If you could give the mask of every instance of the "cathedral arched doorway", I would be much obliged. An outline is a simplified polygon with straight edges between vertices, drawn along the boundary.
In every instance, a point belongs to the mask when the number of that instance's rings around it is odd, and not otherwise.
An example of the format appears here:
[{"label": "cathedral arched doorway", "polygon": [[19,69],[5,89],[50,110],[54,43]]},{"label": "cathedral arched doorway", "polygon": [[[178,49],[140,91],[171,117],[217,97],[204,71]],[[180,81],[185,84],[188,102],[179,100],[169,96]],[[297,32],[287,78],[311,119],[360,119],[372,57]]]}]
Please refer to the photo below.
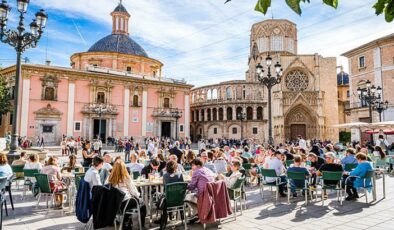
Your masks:
[{"label": "cathedral arched doorway", "polygon": [[317,117],[312,109],[307,107],[303,105],[297,105],[288,111],[285,116],[285,136],[286,140],[296,140],[298,135],[301,135],[303,138],[308,139],[318,138],[318,134]]}]

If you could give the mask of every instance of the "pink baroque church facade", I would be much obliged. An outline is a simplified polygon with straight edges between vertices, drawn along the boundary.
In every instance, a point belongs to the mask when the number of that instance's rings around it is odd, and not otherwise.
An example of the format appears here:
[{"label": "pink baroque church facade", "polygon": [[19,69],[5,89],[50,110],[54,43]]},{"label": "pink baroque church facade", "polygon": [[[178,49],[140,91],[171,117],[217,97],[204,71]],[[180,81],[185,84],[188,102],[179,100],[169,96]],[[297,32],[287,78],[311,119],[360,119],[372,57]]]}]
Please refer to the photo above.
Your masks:
[{"label": "pink baroque church facade", "polygon": [[[162,77],[162,71],[163,64],[159,61],[149,57],[142,47],[129,37],[129,30],[128,26],[130,15],[121,2],[111,14],[113,20],[112,33],[98,41],[86,52],[76,53],[71,56],[71,68],[60,67],[48,65],[24,64],[22,68],[22,77],[20,86],[19,109],[17,129],[20,136],[34,140],[38,137],[43,136],[46,144],[59,144],[63,135],[93,139],[99,135],[104,139],[108,137],[126,137],[133,136],[136,140],[151,136],[158,136],[175,137],[177,132],[179,137],[189,137],[190,110],[189,93],[192,87],[185,82]],[[0,135],[11,130],[12,113],[1,116]],[[15,78],[15,65],[1,70],[0,74],[12,83]],[[175,115],[179,113],[183,114],[180,118]]]}]

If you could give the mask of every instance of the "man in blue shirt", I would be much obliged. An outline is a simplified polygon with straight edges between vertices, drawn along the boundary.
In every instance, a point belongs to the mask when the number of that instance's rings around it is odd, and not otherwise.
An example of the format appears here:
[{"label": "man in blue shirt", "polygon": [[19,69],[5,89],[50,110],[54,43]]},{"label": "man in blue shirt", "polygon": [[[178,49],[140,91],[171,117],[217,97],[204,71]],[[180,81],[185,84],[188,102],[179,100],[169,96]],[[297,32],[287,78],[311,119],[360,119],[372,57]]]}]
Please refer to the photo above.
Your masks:
[{"label": "man in blue shirt", "polygon": [[[291,172],[304,172],[306,176],[307,175],[310,175],[309,171],[304,167],[301,166],[301,156],[299,155],[294,155],[294,164],[286,171]],[[304,180],[290,180],[291,191],[293,195],[293,197],[297,197],[296,188],[299,187],[303,187],[305,182]]]},{"label": "man in blue shirt", "polygon": [[345,167],[345,165],[348,164],[358,164],[358,162],[356,158],[355,159],[355,154],[353,149],[350,148],[346,150],[346,155],[345,157],[341,159],[341,162],[343,166],[344,169]]}]

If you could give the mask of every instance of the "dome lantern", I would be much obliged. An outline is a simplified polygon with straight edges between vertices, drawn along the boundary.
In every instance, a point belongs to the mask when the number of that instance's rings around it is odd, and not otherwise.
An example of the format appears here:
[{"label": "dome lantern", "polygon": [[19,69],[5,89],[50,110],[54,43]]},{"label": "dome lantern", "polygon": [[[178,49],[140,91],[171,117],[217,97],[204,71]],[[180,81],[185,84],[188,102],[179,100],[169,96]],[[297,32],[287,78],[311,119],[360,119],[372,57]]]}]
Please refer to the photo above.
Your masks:
[{"label": "dome lantern", "polygon": [[130,15],[127,11],[125,7],[123,5],[121,0],[118,6],[117,6],[111,14],[113,23],[112,30],[112,34],[120,34],[127,35],[129,34],[129,30],[128,27]]}]

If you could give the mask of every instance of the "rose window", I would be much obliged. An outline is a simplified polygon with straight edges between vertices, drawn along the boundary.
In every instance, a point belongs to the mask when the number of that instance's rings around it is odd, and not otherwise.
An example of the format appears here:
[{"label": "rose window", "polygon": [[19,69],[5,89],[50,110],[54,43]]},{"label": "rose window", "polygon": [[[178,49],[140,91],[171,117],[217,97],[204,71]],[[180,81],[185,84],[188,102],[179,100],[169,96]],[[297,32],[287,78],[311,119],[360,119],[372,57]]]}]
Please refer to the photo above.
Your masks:
[{"label": "rose window", "polygon": [[298,70],[294,70],[290,72],[286,75],[285,82],[287,88],[292,91],[303,91],[306,89],[307,89],[309,82],[308,76],[303,72]]}]

